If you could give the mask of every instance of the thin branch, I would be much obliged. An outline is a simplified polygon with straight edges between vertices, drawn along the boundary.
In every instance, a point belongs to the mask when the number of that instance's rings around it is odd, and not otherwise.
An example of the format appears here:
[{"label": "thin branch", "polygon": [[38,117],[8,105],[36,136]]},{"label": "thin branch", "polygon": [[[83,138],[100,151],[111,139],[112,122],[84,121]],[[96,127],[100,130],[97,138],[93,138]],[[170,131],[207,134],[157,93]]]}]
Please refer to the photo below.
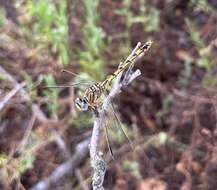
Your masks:
[{"label": "thin branch", "polygon": [[15,152],[19,152],[19,153],[23,152],[23,149],[24,151],[26,145],[28,141],[28,139],[31,133],[33,127],[36,120],[35,114],[33,114],[29,122],[28,127],[27,127],[24,135],[21,141],[18,145]]},{"label": "thin branch", "polygon": [[[133,62],[129,67],[129,68],[125,74],[121,73],[117,76],[117,78],[108,96],[107,96],[103,102],[102,109],[98,110],[99,114],[95,116],[95,119],[92,133],[90,145],[89,150],[90,148],[90,154],[91,164],[94,170],[92,181],[93,190],[103,190],[103,183],[106,170],[106,162],[103,160],[101,152],[97,150],[97,145],[99,144],[100,136],[100,131],[104,122],[104,116],[108,110],[112,102],[112,99],[118,95],[121,91],[121,89],[128,85],[141,74],[140,70],[132,71],[135,62]],[[136,50],[140,47],[141,43],[139,42],[136,47],[128,57],[129,58],[133,55]],[[123,75],[123,80],[121,80],[121,79]]]},{"label": "thin branch", "polygon": [[[0,74],[4,76],[8,80],[15,86],[19,86],[20,84],[13,78],[15,77],[10,76],[12,75],[8,73],[4,68],[0,66]],[[28,101],[30,101],[30,97],[29,97],[27,92],[22,88],[21,87],[20,91],[22,98]]]},{"label": "thin branch", "polygon": [[45,115],[37,104],[33,104],[31,102],[31,98],[27,91],[24,88],[24,86],[22,86],[22,82],[20,85],[16,80],[16,79],[2,67],[0,65],[0,75],[2,75],[16,87],[17,87],[21,86],[19,92],[21,95],[21,97],[24,101],[29,102],[31,103],[31,110],[33,114],[34,112],[36,116],[39,121],[43,123],[49,120],[47,118]]},{"label": "thin branch", "polygon": [[86,156],[88,152],[88,149],[89,139],[86,140],[82,142],[77,145],[74,153],[72,157],[66,162],[57,167],[51,174],[50,176],[49,176],[45,179],[39,182],[30,189],[31,190],[45,190],[49,188],[49,187],[57,182],[61,179],[66,175],[73,172],[79,164],[83,161]]},{"label": "thin branch", "polygon": [[14,97],[12,96],[15,96],[17,92],[21,90],[25,85],[25,83],[19,84],[18,82],[17,85],[3,98],[0,103],[0,111],[3,109],[10,100],[12,98]]},{"label": "thin branch", "polygon": [[67,148],[66,144],[64,140],[61,136],[61,134],[59,134],[56,130],[52,130],[52,132],[54,136],[55,141],[58,147],[61,151],[63,156],[64,156],[65,159],[70,159],[71,155],[69,150]]},{"label": "thin branch", "polygon": [[82,174],[80,170],[78,169],[75,170],[75,175],[77,179],[79,182],[80,186],[82,190],[89,190],[87,183],[86,183]]}]

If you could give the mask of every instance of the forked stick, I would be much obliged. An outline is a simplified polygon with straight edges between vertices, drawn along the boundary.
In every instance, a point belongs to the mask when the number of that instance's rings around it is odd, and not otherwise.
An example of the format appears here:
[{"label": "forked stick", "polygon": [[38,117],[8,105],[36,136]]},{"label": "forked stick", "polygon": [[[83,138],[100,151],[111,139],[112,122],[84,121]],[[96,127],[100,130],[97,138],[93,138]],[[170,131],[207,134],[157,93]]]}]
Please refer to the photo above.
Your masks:
[{"label": "forked stick", "polygon": [[[138,77],[141,73],[139,69],[133,72],[132,70],[134,66],[135,60],[129,67],[128,71],[124,74],[123,79],[124,80],[121,80],[123,73],[120,73],[117,77],[113,86],[109,94],[105,99],[103,102],[102,108],[99,110],[97,115],[95,115],[95,119],[89,148],[90,150],[90,154],[91,164],[93,168],[94,172],[92,180],[92,184],[93,190],[103,190],[103,183],[106,170],[106,163],[102,157],[102,153],[98,150],[97,149],[97,145],[99,144],[100,136],[100,131],[102,128],[104,122],[104,116],[108,110],[113,98],[120,94],[122,88],[129,85],[132,81]],[[139,42],[132,52],[130,56],[141,46],[141,43]]]}]

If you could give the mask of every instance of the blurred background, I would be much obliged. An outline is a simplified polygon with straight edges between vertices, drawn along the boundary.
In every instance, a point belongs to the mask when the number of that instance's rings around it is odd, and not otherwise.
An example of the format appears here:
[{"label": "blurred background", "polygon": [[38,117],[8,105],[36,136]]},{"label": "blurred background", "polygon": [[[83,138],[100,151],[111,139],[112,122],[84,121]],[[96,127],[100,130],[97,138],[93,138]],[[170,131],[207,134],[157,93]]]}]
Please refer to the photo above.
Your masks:
[{"label": "blurred background", "polygon": [[[138,61],[135,67],[140,69],[142,74],[114,100],[116,113],[120,118],[135,147],[133,152],[119,131],[110,129],[111,143],[117,161],[112,160],[107,147],[105,138],[101,138],[101,149],[108,164],[104,184],[105,189],[127,190],[217,190],[217,129],[216,125],[217,49],[217,0],[211,0],[94,0],[0,0],[0,184],[0,189],[7,190],[14,189],[18,190],[29,189],[49,189],[62,190],[77,189],[86,190],[91,189],[91,181],[92,169],[90,165],[87,142],[90,137],[93,124],[91,113],[81,113],[74,107],[74,100],[87,87],[85,83],[103,80],[109,74],[115,71],[120,61],[124,60],[139,41],[144,42],[152,39],[153,44],[151,48],[142,59]],[[68,88],[53,88],[45,89],[44,86],[70,84],[81,81],[80,86]],[[63,68],[76,73],[76,75],[60,72]],[[36,185],[40,182],[48,185],[40,188]]]}]

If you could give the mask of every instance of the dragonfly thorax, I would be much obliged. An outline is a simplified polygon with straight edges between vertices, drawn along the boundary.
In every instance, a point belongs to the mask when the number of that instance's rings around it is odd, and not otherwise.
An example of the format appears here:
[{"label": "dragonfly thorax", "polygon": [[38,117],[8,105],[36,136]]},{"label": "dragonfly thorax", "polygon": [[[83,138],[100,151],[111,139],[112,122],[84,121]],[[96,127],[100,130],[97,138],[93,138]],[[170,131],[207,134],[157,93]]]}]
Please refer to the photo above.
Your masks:
[{"label": "dragonfly thorax", "polygon": [[87,111],[88,109],[88,101],[85,99],[87,98],[81,97],[77,98],[76,97],[75,103],[76,107],[81,111]]}]

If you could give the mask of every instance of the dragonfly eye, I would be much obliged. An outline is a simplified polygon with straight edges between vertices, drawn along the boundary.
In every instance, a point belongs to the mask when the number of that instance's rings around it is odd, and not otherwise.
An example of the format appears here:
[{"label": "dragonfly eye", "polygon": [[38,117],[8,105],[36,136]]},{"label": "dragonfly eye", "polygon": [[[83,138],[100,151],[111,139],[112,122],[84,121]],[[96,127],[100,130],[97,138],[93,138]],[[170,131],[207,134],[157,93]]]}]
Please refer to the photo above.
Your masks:
[{"label": "dragonfly eye", "polygon": [[87,100],[84,98],[83,97],[82,102],[85,104],[87,104]]},{"label": "dragonfly eye", "polygon": [[87,101],[83,98],[78,98],[75,100],[75,104],[77,108],[81,111],[87,111],[88,109],[88,105]]}]

